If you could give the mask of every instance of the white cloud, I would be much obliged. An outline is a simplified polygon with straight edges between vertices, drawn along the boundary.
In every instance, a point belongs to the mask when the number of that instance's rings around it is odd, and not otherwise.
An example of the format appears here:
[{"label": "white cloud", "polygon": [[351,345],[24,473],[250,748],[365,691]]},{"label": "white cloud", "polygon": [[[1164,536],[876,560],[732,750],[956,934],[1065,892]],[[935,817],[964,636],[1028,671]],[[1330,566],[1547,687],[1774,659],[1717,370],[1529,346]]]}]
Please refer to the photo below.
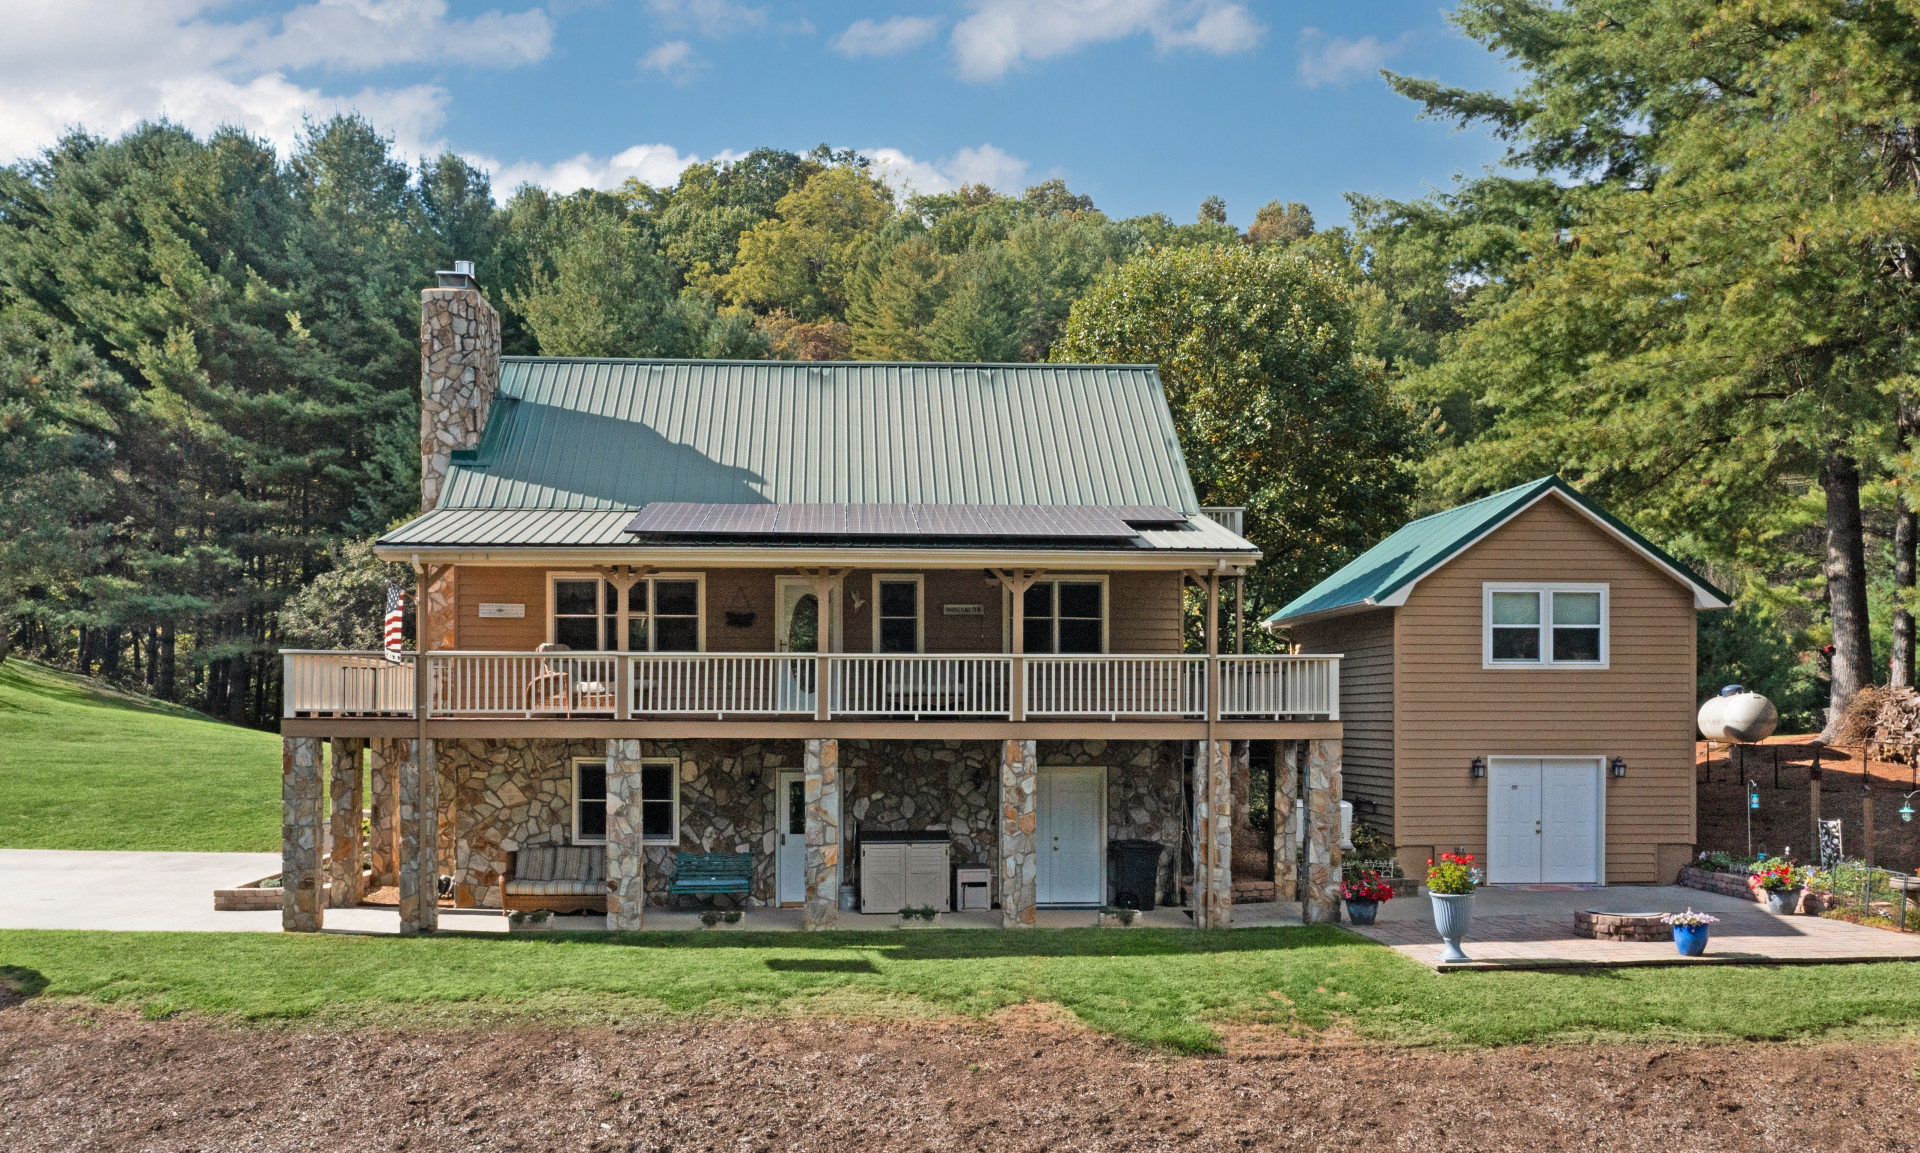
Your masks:
[{"label": "white cloud", "polygon": [[657,72],[676,84],[686,84],[704,64],[695,58],[690,44],[684,40],[674,40],[661,43],[639,59],[638,66],[644,71]]},{"label": "white cloud", "polygon": [[646,0],[646,8],[669,27],[697,29],[702,35],[714,37],[766,27],[768,11],[766,7],[751,8],[730,0]]},{"label": "white cloud", "polygon": [[860,150],[874,161],[875,174],[899,194],[936,194],[951,191],[965,184],[984,184],[1002,191],[1015,191],[1024,183],[1029,166],[1026,162],[991,144],[962,148],[952,155],[933,162],[920,161],[896,148],[877,148]]},{"label": "white cloud", "polygon": [[935,36],[941,22],[938,17],[915,17],[897,16],[882,22],[866,19],[857,20],[830,42],[830,47],[847,57],[896,55],[919,46]]},{"label": "white cloud", "polygon": [[[470,163],[489,172],[495,196],[503,198],[523,184],[533,183],[563,194],[585,188],[614,190],[631,177],[656,186],[672,186],[687,167],[703,159],[693,153],[683,156],[666,144],[639,144],[604,159],[585,152],[548,166],[526,161],[506,165],[488,156],[467,156]],[[738,154],[724,151],[711,159],[734,159]]]},{"label": "white cloud", "polygon": [[994,80],[1025,61],[1058,58],[1090,45],[1144,34],[1151,36],[1158,51],[1187,48],[1223,55],[1250,50],[1266,32],[1244,5],[1226,0],[970,0],[971,14],[956,26],[951,37],[962,78],[975,81]]},{"label": "white cloud", "polygon": [[1389,59],[1400,52],[1410,40],[1412,33],[1408,32],[1388,43],[1370,35],[1354,40],[1327,36],[1315,27],[1304,28],[1299,41],[1298,79],[1302,85],[1309,88],[1338,83],[1377,72]]},{"label": "white cloud", "polygon": [[306,117],[357,109],[395,137],[398,150],[412,157],[436,150],[449,93],[431,83],[341,91],[315,77],[289,78],[288,71],[351,72],[417,62],[512,66],[541,59],[551,50],[552,24],[538,8],[511,15],[489,10],[467,20],[449,20],[445,0],[314,0],[275,18],[222,19],[231,5],[221,0],[42,0],[7,0],[0,15],[7,34],[0,38],[0,163],[32,154],[72,126],[110,135],[162,115],[203,133],[223,124],[236,124],[285,148],[294,143]]}]

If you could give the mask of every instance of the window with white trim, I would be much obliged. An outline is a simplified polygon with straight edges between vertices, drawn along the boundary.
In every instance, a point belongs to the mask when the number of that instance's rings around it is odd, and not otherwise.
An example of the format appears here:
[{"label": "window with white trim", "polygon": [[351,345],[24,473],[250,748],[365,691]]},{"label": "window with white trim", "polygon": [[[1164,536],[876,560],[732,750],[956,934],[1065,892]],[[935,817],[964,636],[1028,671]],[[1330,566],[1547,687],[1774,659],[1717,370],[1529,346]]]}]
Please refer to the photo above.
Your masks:
[{"label": "window with white trim", "polygon": [[919,576],[894,576],[882,575],[875,578],[874,617],[875,652],[908,654],[921,652],[923,640],[922,611],[922,584]]},{"label": "window with white trim", "polygon": [[[678,765],[673,760],[642,760],[639,773],[641,790],[639,802],[643,843],[651,844],[678,844]],[[573,841],[577,844],[604,844],[607,836],[606,763],[603,759],[576,758],[573,763]]]},{"label": "window with white trim", "polygon": [[1606,667],[1608,663],[1608,586],[1597,584],[1488,584],[1483,587],[1483,665],[1487,667],[1529,666]]},{"label": "window with white trim", "polygon": [[1024,625],[1024,652],[1031,654],[1064,653],[1102,653],[1105,649],[1105,582],[1100,580],[1034,582],[1025,592],[1023,605]]},{"label": "window with white trim", "polygon": [[698,574],[656,575],[637,580],[623,593],[614,583],[586,574],[553,574],[550,592],[550,639],[575,651],[690,652],[703,650],[704,581]]}]

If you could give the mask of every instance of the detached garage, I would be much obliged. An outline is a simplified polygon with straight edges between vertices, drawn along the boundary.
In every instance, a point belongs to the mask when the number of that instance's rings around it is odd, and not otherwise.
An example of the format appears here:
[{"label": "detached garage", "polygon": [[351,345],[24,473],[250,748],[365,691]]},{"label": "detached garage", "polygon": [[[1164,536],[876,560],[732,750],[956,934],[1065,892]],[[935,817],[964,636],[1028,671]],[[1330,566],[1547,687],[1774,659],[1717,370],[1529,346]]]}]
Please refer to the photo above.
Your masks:
[{"label": "detached garage", "polygon": [[1345,792],[1359,819],[1390,839],[1410,875],[1439,851],[1472,852],[1487,864],[1489,883],[1669,883],[1692,854],[1695,832],[1693,767],[1696,613],[1730,607],[1729,597],[1554,477],[1547,477],[1408,524],[1266,621],[1302,653],[1343,653],[1341,680]]}]

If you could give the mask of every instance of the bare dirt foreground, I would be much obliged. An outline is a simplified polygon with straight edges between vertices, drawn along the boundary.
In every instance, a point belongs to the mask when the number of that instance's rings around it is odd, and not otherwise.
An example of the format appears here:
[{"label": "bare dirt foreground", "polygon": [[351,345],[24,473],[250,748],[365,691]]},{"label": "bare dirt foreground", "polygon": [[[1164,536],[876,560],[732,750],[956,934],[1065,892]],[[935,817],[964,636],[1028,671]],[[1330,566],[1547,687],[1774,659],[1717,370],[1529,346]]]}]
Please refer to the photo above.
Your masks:
[{"label": "bare dirt foreground", "polygon": [[865,1150],[1408,1149],[1435,1150],[1909,1150],[1920,1148],[1920,1097],[1914,1044],[1694,1047],[1545,1047],[1463,1052],[1321,1047],[1240,1035],[1230,1056],[1177,1058],[1145,1052],[1030,1012],[991,1025],[809,1021],[665,1025],[648,1029],[342,1030],[243,1027],[199,1021],[144,1021],[124,1012],[40,1003],[0,1011],[0,1150],[79,1150]]}]

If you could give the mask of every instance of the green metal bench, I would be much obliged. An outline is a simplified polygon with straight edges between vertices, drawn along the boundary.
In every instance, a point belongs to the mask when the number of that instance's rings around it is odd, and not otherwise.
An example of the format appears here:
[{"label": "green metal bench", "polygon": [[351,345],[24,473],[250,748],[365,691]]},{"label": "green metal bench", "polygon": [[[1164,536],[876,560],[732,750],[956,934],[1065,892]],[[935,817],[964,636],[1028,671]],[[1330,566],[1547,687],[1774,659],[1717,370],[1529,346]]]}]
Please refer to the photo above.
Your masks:
[{"label": "green metal bench", "polygon": [[751,855],[746,853],[676,853],[676,874],[668,889],[669,894],[676,896],[698,896],[751,893],[754,867]]}]

